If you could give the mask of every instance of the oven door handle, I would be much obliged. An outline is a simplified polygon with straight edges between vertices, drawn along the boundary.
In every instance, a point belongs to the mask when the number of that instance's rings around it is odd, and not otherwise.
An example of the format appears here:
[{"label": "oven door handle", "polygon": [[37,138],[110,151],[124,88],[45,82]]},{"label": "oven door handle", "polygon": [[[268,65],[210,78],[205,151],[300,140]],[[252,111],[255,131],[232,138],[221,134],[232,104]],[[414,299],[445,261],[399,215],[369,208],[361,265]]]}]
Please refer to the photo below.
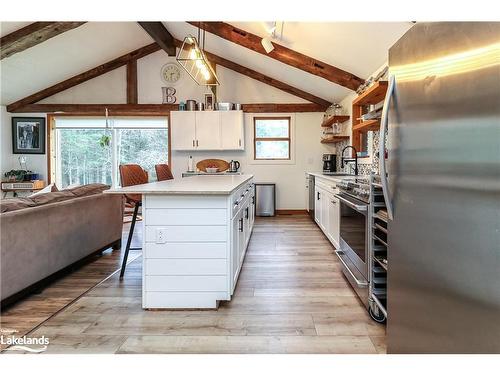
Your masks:
[{"label": "oven door handle", "polygon": [[367,206],[365,205],[357,205],[339,195],[336,194],[335,197],[339,199],[339,200],[347,205],[352,208],[358,211],[365,211],[367,210]]},{"label": "oven door handle", "polygon": [[343,251],[339,250],[335,250],[335,253],[343,265],[344,267],[349,273],[359,287],[365,287],[369,284],[368,283],[364,281],[360,281],[353,273],[347,265],[342,258],[342,256],[344,253]]}]

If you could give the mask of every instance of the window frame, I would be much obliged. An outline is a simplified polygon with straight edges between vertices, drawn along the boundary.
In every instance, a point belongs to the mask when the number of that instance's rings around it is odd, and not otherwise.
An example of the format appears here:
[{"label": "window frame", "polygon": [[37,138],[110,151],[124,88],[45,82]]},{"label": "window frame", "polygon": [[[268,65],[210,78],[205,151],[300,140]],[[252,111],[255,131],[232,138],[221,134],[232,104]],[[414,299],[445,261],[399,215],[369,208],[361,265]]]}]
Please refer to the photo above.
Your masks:
[{"label": "window frame", "polygon": [[[56,153],[56,144],[57,140],[56,133],[56,118],[67,117],[97,118],[101,119],[105,116],[101,114],[87,113],[84,112],[80,113],[53,113],[47,114],[47,163],[47,184],[56,183]],[[130,113],[126,112],[113,114],[113,117],[136,118],[166,118],[167,122],[168,152],[168,163],[171,169],[172,168],[171,135],[171,120],[170,111],[156,114],[147,113]]]},{"label": "window frame", "polygon": [[[292,120],[291,116],[269,116],[265,117],[255,116],[253,118],[253,160],[258,162],[259,161],[292,161]],[[278,137],[257,137],[256,130],[257,120],[288,120],[288,138]],[[288,141],[288,158],[257,158],[256,151],[256,145],[258,141]]]}]

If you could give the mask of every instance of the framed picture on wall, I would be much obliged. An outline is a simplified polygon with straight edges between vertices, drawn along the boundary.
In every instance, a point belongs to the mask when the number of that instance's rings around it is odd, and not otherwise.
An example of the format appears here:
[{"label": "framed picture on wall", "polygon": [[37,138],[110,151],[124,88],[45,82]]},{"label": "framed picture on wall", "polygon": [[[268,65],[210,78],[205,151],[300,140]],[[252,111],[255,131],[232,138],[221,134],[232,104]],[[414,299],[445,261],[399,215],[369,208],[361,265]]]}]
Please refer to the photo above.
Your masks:
[{"label": "framed picture on wall", "polygon": [[206,93],[205,96],[205,110],[214,110],[214,97],[213,93]]},{"label": "framed picture on wall", "polygon": [[46,128],[45,118],[41,117],[12,117],[12,134],[13,154],[45,154]]}]

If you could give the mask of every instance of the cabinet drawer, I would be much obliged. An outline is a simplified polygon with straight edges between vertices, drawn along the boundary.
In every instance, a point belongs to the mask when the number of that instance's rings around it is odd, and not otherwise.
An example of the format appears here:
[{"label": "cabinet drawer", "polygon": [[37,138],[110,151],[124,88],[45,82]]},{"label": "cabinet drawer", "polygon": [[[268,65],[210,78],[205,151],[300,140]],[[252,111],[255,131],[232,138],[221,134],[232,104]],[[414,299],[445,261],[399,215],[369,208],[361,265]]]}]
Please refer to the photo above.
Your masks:
[{"label": "cabinet drawer", "polygon": [[145,259],[145,273],[147,276],[152,275],[227,275],[227,265],[225,259]]},{"label": "cabinet drawer", "polygon": [[321,188],[327,192],[334,194],[338,192],[338,190],[336,187],[336,182],[327,180],[317,179],[315,181],[316,186],[320,187]]},{"label": "cabinet drawer", "polygon": [[165,209],[148,208],[145,216],[146,220],[146,225],[227,225],[227,211],[224,209],[173,209],[169,208]]},{"label": "cabinet drawer", "polygon": [[207,291],[227,291],[228,286],[227,277],[225,276],[175,276],[145,276],[145,292],[168,292],[181,291],[194,292],[198,291],[202,292]]},{"label": "cabinet drawer", "polygon": [[165,237],[167,243],[172,242],[223,242],[227,241],[227,226],[166,226],[146,226],[145,228],[145,236],[146,242],[156,242],[156,229],[163,228]]},{"label": "cabinet drawer", "polygon": [[218,258],[226,258],[227,254],[227,244],[224,242],[212,242],[208,243],[192,242],[183,242],[159,244],[148,242],[145,246],[144,255],[145,259],[152,258],[202,258],[206,259],[209,258],[213,259]]}]

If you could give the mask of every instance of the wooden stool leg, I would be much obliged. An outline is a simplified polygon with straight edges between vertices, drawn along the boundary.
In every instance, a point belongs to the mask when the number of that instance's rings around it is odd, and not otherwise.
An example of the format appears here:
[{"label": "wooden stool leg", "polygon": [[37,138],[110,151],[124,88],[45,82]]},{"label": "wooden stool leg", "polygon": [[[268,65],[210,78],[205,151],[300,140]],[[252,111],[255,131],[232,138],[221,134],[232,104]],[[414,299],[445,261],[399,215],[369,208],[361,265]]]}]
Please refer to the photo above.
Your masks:
[{"label": "wooden stool leg", "polygon": [[132,221],[131,226],[128,237],[127,243],[123,260],[120,275],[120,279],[122,279],[123,278],[127,262],[129,252],[131,245],[132,238],[138,213],[139,205],[139,203],[136,203],[134,209]]}]

